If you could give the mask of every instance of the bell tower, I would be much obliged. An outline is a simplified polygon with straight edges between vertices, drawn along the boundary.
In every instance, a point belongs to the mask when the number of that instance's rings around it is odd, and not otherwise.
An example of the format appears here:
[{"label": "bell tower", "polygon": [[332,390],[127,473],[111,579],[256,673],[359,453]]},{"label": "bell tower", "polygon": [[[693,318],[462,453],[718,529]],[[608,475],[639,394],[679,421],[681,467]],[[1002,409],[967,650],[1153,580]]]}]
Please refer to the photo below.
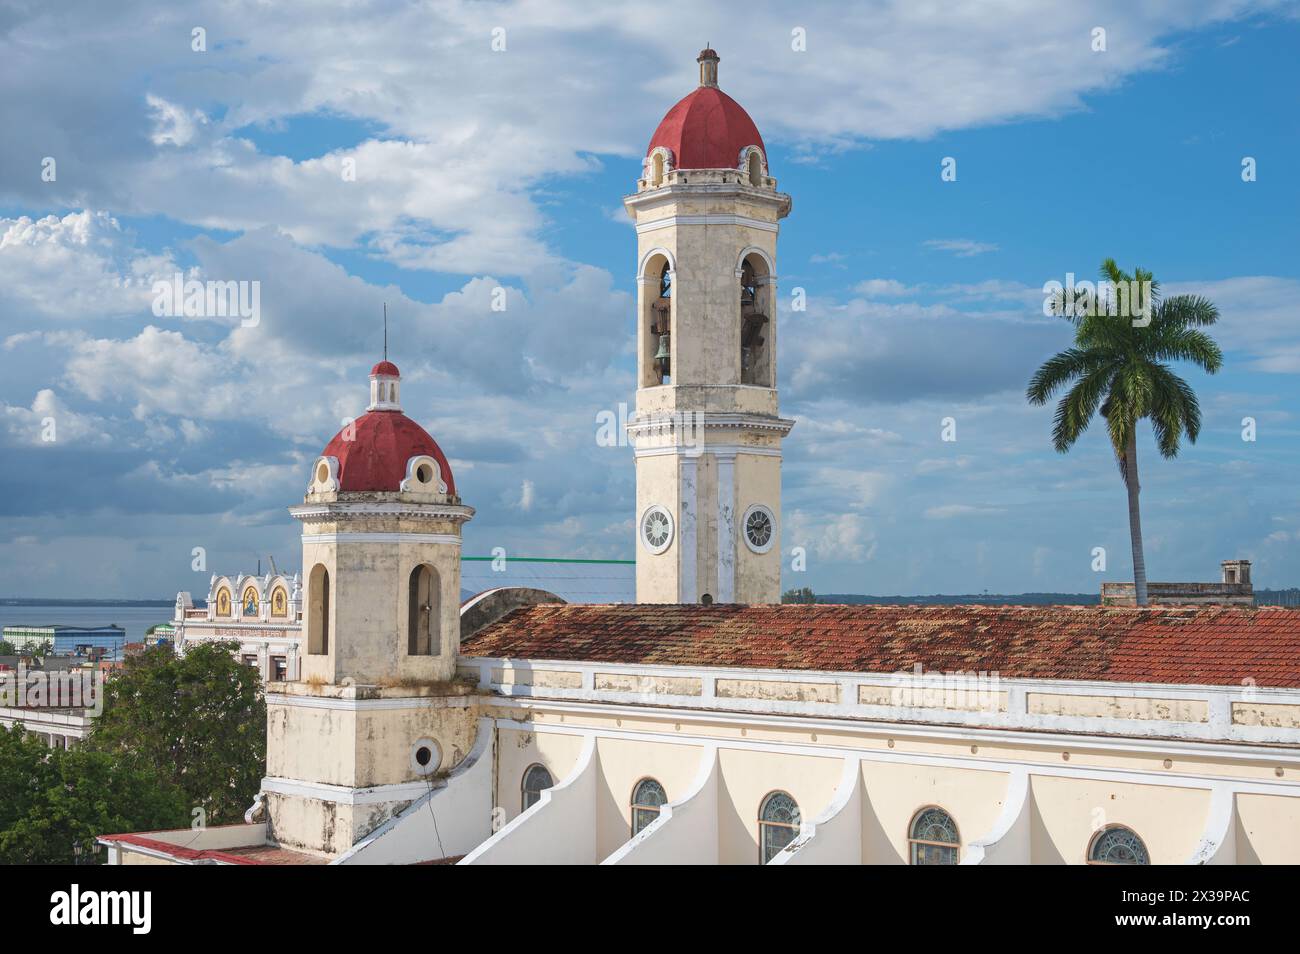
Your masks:
[{"label": "bell tower", "polygon": [[460,500],[449,462],[431,434],[401,410],[399,369],[385,358],[371,369],[367,413],[347,422],[314,461],[303,502],[289,510],[302,525],[304,650],[300,679],[267,685],[267,772],[258,802],[247,818],[265,817],[271,837],[280,845],[327,856],[337,856],[428,791],[433,776],[458,764],[474,743],[475,719],[455,678],[460,636],[460,559],[462,527],[475,513]]},{"label": "bell tower", "polygon": [[781,598],[781,442],[794,423],[779,416],[776,369],[776,250],[779,222],[791,209],[790,197],[777,191],[759,131],[743,108],[718,88],[718,54],[709,48],[699,53],[700,86],[670,109],[651,139],[636,192],[624,200],[638,235],[637,306],[638,378],[636,408],[626,427],[634,450],[637,481],[637,602],[775,603]]}]

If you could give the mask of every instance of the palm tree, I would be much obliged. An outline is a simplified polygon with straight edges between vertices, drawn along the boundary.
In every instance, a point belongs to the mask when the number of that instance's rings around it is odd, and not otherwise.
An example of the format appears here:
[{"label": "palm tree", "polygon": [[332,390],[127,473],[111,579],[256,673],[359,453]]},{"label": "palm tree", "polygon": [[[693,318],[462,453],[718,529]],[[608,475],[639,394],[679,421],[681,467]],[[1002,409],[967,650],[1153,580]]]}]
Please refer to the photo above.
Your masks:
[{"label": "palm tree", "polygon": [[1106,307],[1084,307],[1081,314],[1071,314],[1064,295],[1058,295],[1053,312],[1065,315],[1075,327],[1074,346],[1052,357],[1035,373],[1026,391],[1030,404],[1044,405],[1058,389],[1070,386],[1056,408],[1052,435],[1055,449],[1064,454],[1085,431],[1097,411],[1103,417],[1127,492],[1136,602],[1140,606],[1148,603],[1140,516],[1137,447],[1137,423],[1144,418],[1150,419],[1160,454],[1169,460],[1177,455],[1183,434],[1194,444],[1200,431],[1201,413],[1194,390],[1166,362],[1189,361],[1213,375],[1222,365],[1222,351],[1208,334],[1198,329],[1215,324],[1219,316],[1217,307],[1205,297],[1185,294],[1161,300],[1158,284],[1150,272],[1137,268],[1132,276],[1121,271],[1113,259],[1104,260],[1100,276],[1115,285],[1150,282],[1148,322],[1112,312],[1120,310]]}]

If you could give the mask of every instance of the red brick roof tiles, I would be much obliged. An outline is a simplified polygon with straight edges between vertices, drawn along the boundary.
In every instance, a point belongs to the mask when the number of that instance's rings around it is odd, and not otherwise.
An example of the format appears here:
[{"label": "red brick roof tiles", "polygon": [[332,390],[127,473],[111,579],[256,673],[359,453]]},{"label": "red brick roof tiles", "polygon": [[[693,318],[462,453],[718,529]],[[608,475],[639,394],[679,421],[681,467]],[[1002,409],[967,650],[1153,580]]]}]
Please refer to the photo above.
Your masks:
[{"label": "red brick roof tiles", "polygon": [[1300,688],[1300,610],[1269,607],[1144,608],[1048,606],[911,606],[803,604],[769,605],[541,604],[518,609],[462,641],[465,655],[635,664],[885,673],[913,670],[997,672],[1002,678],[1041,678],[1071,680]]}]

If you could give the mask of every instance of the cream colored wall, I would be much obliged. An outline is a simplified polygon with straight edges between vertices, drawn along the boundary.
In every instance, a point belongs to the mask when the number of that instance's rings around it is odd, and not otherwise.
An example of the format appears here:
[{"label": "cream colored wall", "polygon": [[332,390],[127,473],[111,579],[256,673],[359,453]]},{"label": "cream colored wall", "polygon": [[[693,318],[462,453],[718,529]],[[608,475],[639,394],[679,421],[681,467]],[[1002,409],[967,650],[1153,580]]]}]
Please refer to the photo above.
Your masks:
[{"label": "cream colored wall", "polygon": [[[335,681],[350,677],[360,683],[384,683],[402,679],[427,680],[449,680],[454,673],[459,614],[459,547],[447,544],[340,542],[336,548],[337,578],[332,606],[337,626],[331,642]],[[408,654],[408,611],[409,576],[414,568],[425,562],[437,569],[440,585],[441,654],[434,656],[413,656]]]},{"label": "cream colored wall", "polygon": [[531,765],[539,763],[547,768],[555,785],[561,782],[574,770],[583,742],[582,736],[501,728],[498,732],[496,755],[497,765],[495,791],[496,806],[502,809],[501,823],[507,823],[522,812],[522,786],[524,773]]},{"label": "cream colored wall", "polygon": [[[681,528],[678,471],[678,460],[673,454],[635,458],[637,485],[635,523],[636,581],[638,602],[665,603],[678,603],[678,588],[680,580],[681,540]],[[668,549],[659,554],[653,554],[645,548],[640,536],[640,520],[646,509],[654,504],[663,505],[674,517],[674,537]]]},{"label": "cream colored wall", "polygon": [[1255,794],[1238,794],[1236,798],[1237,862],[1244,864],[1300,864],[1300,798]]},{"label": "cream colored wall", "polygon": [[963,844],[976,840],[989,831],[1001,812],[1010,776],[1002,772],[878,762],[862,762],[862,777],[864,787],[862,845],[864,864],[910,864],[908,839],[911,822],[918,811],[927,806],[940,806],[954,819]]},{"label": "cream colored wall", "polygon": [[1146,846],[1152,864],[1185,864],[1199,844],[1209,814],[1210,790],[1031,775],[1033,864],[1085,864],[1088,846],[1095,832],[1107,825],[1123,825],[1136,832]]},{"label": "cream colored wall", "polygon": [[836,790],[842,773],[842,759],[723,748],[719,754],[721,772],[719,794],[719,860],[721,864],[759,864],[758,816],[763,799],[773,791],[784,791],[794,798],[805,821],[811,821],[828,805]]},{"label": "cream colored wall", "polygon": [[680,799],[689,789],[697,775],[702,750],[700,746],[666,744],[614,738],[600,738],[598,742],[601,776],[596,798],[597,852],[600,858],[606,857],[631,837],[631,798],[634,787],[644,778],[653,778],[663,786],[669,801]]},{"label": "cream colored wall", "polygon": [[410,707],[351,710],[276,703],[268,704],[268,746],[267,769],[268,776],[317,783],[360,788],[413,781],[422,778],[411,768],[410,753],[417,739],[431,738],[438,744],[441,754],[440,773],[457,765],[473,745],[475,713],[470,709],[422,706],[415,699]]}]

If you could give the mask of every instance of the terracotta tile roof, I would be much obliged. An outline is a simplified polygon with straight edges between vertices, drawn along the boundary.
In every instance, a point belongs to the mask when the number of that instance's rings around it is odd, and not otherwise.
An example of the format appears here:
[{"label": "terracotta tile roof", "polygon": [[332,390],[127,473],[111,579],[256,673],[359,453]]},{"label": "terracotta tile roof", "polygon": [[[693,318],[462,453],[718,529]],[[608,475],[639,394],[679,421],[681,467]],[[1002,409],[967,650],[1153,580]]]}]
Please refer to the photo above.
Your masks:
[{"label": "terracotta tile roof", "polygon": [[910,671],[916,663],[928,670],[998,672],[1002,677],[1182,684],[1241,685],[1246,679],[1261,687],[1300,687],[1300,610],[1271,607],[1146,608],[1047,606],[722,605],[542,604],[521,608],[465,639],[460,650],[464,655],[641,664],[887,673]]}]

